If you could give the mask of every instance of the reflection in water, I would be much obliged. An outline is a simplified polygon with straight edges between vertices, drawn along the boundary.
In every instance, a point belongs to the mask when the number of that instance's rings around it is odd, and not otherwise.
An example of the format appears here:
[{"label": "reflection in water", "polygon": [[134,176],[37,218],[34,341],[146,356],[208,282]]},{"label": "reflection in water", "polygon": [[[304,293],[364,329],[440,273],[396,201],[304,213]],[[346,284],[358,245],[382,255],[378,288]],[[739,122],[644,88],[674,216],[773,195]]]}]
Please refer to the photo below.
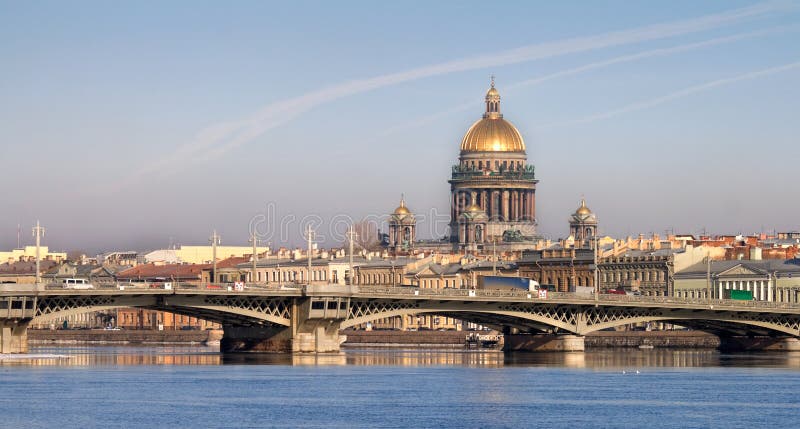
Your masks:
[{"label": "reflection in water", "polygon": [[486,367],[503,367],[503,353],[498,351],[462,351],[440,350],[398,350],[378,351],[371,349],[369,350],[347,350],[348,364],[353,365],[406,366],[463,366]]},{"label": "reflection in water", "polygon": [[34,348],[31,355],[16,357],[6,354],[0,361],[0,365],[53,366],[218,365],[343,366],[457,366],[495,368],[502,367],[556,367],[605,370],[657,367],[679,368],[686,367],[754,367],[800,369],[800,352],[776,352],[724,354],[714,350],[632,349],[611,349],[564,353],[505,353],[493,350],[432,350],[410,349],[401,350],[349,349],[345,352],[329,354],[285,354],[251,353],[221,354],[216,347],[140,347],[46,347]]},{"label": "reflection in water", "polygon": [[10,356],[5,359],[0,359],[0,365],[53,366],[101,366],[166,365],[218,365],[222,363],[218,349],[213,347],[135,347],[99,346],[97,347],[52,347],[32,348],[32,353],[19,358]]},{"label": "reflection in water", "polygon": [[779,367],[800,369],[800,353],[793,352],[781,353],[760,353],[722,354],[718,351],[705,349],[695,350],[653,349],[649,350],[631,349],[610,349],[606,350],[595,350],[581,353],[511,353],[506,355],[505,366],[558,366],[574,368],[605,369],[614,369],[660,367],[682,368],[689,367],[715,367],[730,366],[753,367]]}]

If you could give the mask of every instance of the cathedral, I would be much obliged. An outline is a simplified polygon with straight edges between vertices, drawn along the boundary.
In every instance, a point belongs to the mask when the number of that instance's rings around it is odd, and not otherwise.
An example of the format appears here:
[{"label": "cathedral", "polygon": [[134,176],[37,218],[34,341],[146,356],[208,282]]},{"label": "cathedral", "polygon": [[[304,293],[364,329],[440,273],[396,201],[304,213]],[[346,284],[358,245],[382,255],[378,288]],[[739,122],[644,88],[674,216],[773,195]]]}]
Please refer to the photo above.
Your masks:
[{"label": "cathedral", "polygon": [[485,243],[522,241],[531,238],[535,233],[535,191],[537,182],[532,165],[528,164],[524,141],[520,133],[512,123],[504,119],[500,109],[500,96],[493,80],[485,98],[485,114],[468,129],[461,142],[458,163],[453,166],[450,180],[451,202],[450,241],[461,247],[479,247]]},{"label": "cathedral", "polygon": [[[485,97],[485,113],[467,131],[461,141],[458,163],[452,167],[449,183],[451,192],[450,207],[450,243],[454,248],[479,250],[489,243],[510,243],[531,240],[536,232],[535,201],[536,180],[533,165],[528,164],[524,140],[515,126],[504,118],[500,108],[500,96],[493,79]],[[414,239],[415,219],[402,200],[401,205],[390,215],[388,245],[396,251],[413,247]]]}]

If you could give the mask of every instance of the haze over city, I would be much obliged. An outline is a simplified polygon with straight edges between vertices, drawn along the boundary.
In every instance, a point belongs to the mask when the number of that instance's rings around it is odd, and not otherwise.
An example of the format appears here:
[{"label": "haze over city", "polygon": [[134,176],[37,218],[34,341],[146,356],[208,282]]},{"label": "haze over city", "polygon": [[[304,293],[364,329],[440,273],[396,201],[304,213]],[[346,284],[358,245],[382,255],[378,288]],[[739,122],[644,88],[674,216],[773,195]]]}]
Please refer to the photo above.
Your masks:
[{"label": "haze over city", "polygon": [[[391,213],[402,195],[414,213],[449,215],[449,176],[465,132],[481,116],[491,74],[502,97],[503,113],[523,134],[529,163],[536,166],[538,231],[553,238],[567,235],[567,219],[583,198],[597,215],[601,234],[620,236],[643,233],[742,233],[800,229],[795,169],[800,101],[800,5],[796,2],[700,2],[639,3],[610,1],[562,4],[460,2],[384,4],[356,3],[236,3],[235,7],[191,2],[121,4],[97,2],[0,3],[0,143],[4,152],[0,166],[8,181],[0,218],[0,248],[16,247],[19,224],[23,243],[31,243],[30,228],[38,218],[47,228],[45,243],[54,248],[95,250],[165,248],[169,243],[204,244],[214,228],[227,244],[245,244],[253,220],[275,208],[274,217],[317,215],[324,222],[343,214],[358,219]],[[420,238],[432,235],[421,217]],[[298,233],[287,236],[285,244],[299,244]]]}]

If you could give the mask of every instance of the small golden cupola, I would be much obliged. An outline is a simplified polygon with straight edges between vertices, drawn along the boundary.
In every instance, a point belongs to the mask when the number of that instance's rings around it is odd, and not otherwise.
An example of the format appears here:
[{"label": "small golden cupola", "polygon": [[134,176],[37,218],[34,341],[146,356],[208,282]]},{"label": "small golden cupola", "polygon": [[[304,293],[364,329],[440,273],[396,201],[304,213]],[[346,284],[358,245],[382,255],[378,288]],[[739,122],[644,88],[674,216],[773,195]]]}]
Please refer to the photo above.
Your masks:
[{"label": "small golden cupola", "polygon": [[401,196],[400,205],[395,209],[393,213],[397,215],[404,215],[409,214],[411,213],[409,209],[407,208],[404,200],[404,196]]},{"label": "small golden cupola", "polygon": [[416,221],[415,217],[405,204],[404,196],[401,196],[400,204],[389,217],[388,221],[389,227],[388,241],[389,249],[395,254],[402,252],[409,252],[414,246],[416,227]]},{"label": "small golden cupola", "polygon": [[587,247],[591,245],[590,241],[597,235],[598,223],[596,215],[586,206],[585,198],[581,198],[581,203],[577,210],[572,215],[569,223],[570,229],[570,234],[575,240],[576,247]]},{"label": "small golden cupola", "polygon": [[592,215],[592,211],[586,206],[586,203],[584,198],[582,198],[580,207],[576,210],[575,215],[582,217],[589,216],[587,215]]}]

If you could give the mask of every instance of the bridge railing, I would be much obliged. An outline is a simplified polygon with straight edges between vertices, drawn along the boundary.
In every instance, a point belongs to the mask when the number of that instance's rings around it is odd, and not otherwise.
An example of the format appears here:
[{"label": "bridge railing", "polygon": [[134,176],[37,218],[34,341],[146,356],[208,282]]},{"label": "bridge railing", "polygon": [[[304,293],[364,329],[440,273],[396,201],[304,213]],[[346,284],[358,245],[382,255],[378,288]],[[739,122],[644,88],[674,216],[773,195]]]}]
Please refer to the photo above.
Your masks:
[{"label": "bridge railing", "polygon": [[[584,294],[561,292],[548,292],[546,298],[539,298],[537,291],[484,289],[465,289],[447,288],[439,289],[412,287],[382,286],[370,286],[360,285],[358,289],[360,295],[382,295],[418,297],[462,297],[507,298],[536,301],[565,300],[590,303],[597,302],[639,303],[658,304],[699,305],[723,308],[782,309],[799,309],[800,304],[794,303],[762,301],[729,300],[659,296],[644,296],[605,294]],[[91,282],[95,290],[129,290],[136,291],[158,289],[209,291],[253,292],[300,291],[304,287],[291,284],[287,285],[271,283],[198,283],[175,282],[166,287],[168,282]],[[51,283],[43,286],[47,290],[74,290],[65,288],[62,284]],[[28,285],[35,291],[36,285]]]},{"label": "bridge railing", "polygon": [[487,297],[527,299],[534,301],[563,300],[593,302],[645,303],[658,304],[683,304],[706,305],[717,307],[725,307],[764,309],[795,309],[800,307],[797,303],[758,301],[683,298],[664,296],[646,296],[603,294],[596,295],[561,292],[548,292],[546,298],[539,298],[538,293],[521,290],[500,290],[458,289],[452,288],[434,289],[411,287],[367,286],[360,286],[359,290],[362,294],[414,296],[431,297],[435,296],[450,297]]},{"label": "bridge railing", "polygon": [[156,289],[179,290],[214,290],[231,291],[254,290],[274,291],[275,290],[298,290],[300,287],[294,284],[256,283],[221,282],[213,283],[166,282],[138,282],[92,281],[90,283],[91,287],[87,289],[76,287],[66,287],[61,283],[50,282],[43,285],[45,290],[89,290],[93,289],[100,290],[147,290]]}]

